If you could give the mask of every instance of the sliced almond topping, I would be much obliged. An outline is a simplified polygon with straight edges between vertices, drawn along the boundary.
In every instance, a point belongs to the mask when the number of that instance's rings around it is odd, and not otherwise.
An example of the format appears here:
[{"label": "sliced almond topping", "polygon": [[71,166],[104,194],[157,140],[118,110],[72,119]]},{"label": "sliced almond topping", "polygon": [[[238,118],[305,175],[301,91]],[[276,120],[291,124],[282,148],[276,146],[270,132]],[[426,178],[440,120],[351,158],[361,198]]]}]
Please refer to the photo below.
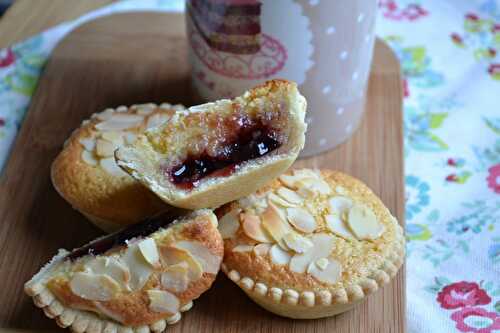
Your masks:
[{"label": "sliced almond topping", "polygon": [[254,246],[252,245],[241,244],[236,246],[232,249],[232,252],[249,252],[253,250]]},{"label": "sliced almond topping", "polygon": [[268,195],[268,199],[270,202],[271,203],[276,204],[283,207],[296,207],[297,205],[285,200],[281,197],[277,195],[272,192],[271,191]]},{"label": "sliced almond topping", "polygon": [[95,148],[96,143],[95,139],[94,139],[90,137],[86,138],[83,138],[79,139],[79,143],[81,143],[85,150],[89,151],[90,152],[94,150]]},{"label": "sliced almond topping", "polygon": [[133,291],[141,289],[145,285],[153,271],[153,268],[145,261],[143,256],[136,242],[135,244],[129,244],[127,249],[121,259],[124,264],[127,265],[130,271],[130,279],[129,286]]},{"label": "sliced almond topping", "polygon": [[335,187],[335,192],[336,192],[341,195],[346,195],[347,193],[346,189],[343,187],[339,185]]},{"label": "sliced almond topping", "polygon": [[323,233],[314,234],[309,238],[314,246],[304,253],[300,254],[295,254],[291,259],[289,267],[291,271],[299,273],[304,273],[308,267],[310,263],[315,261],[321,258],[328,257],[333,249],[335,242],[334,237],[330,235]]},{"label": "sliced almond topping", "polygon": [[313,262],[308,270],[308,273],[318,280],[325,283],[332,284],[336,283],[340,279],[342,271],[342,267],[340,263],[330,258],[327,259],[327,263],[326,267],[322,269],[316,264]]},{"label": "sliced almond topping", "polygon": [[298,193],[305,197],[312,196],[319,194],[327,195],[331,193],[331,189],[327,182],[321,179],[313,178],[305,178],[296,182],[298,189]]},{"label": "sliced almond topping", "polygon": [[353,204],[352,200],[346,197],[341,196],[337,196],[329,199],[329,204],[331,213],[333,214],[337,214],[339,217],[344,218],[344,214],[351,208]]},{"label": "sliced almond topping", "polygon": [[110,108],[109,108],[107,109],[106,109],[102,112],[99,113],[95,115],[96,118],[102,121],[109,119],[114,114],[114,110]]},{"label": "sliced almond topping", "polygon": [[307,233],[312,233],[316,229],[317,225],[315,218],[311,214],[305,210],[301,208],[289,208],[286,210],[288,221],[298,230]]},{"label": "sliced almond topping", "polygon": [[253,250],[255,254],[261,256],[265,256],[269,251],[271,247],[271,244],[262,243],[256,245]]},{"label": "sliced almond topping", "polygon": [[123,170],[118,167],[113,156],[108,158],[104,158],[99,161],[100,166],[107,172],[112,175],[118,177],[127,176],[127,175]]},{"label": "sliced almond topping", "polygon": [[321,175],[320,175],[319,171],[310,169],[296,169],[293,171],[293,175],[298,178],[301,179],[310,178],[314,178],[321,179]]},{"label": "sliced almond topping", "polygon": [[116,146],[116,145],[109,141],[101,139],[96,140],[96,154],[101,157],[110,157],[114,156],[114,152],[117,147]]},{"label": "sliced almond topping", "polygon": [[142,115],[148,115],[152,113],[156,107],[157,106],[153,103],[147,103],[149,104],[144,104],[136,105],[136,113]]},{"label": "sliced almond topping", "polygon": [[92,166],[93,166],[97,165],[98,161],[94,156],[92,152],[85,150],[83,150],[81,156],[82,160],[86,163]]},{"label": "sliced almond topping", "polygon": [[364,205],[360,204],[356,204],[349,210],[348,217],[348,222],[349,226],[357,238],[363,240],[373,240],[381,236],[384,230],[383,225],[379,223],[376,216],[372,210],[368,207]]},{"label": "sliced almond topping", "polygon": [[339,216],[335,215],[326,215],[325,218],[326,225],[329,230],[335,234],[343,238],[350,240],[354,239],[355,237],[347,227],[344,222]]},{"label": "sliced almond topping", "polygon": [[298,205],[303,203],[304,199],[304,198],[297,194],[296,192],[284,187],[282,187],[277,190],[277,194],[284,199],[290,203]]},{"label": "sliced almond topping", "polygon": [[271,247],[271,248],[269,252],[271,260],[274,264],[283,265],[285,265],[289,263],[291,256],[288,252],[284,250],[276,244]]},{"label": "sliced almond topping", "polygon": [[129,132],[126,132],[124,136],[124,139],[127,144],[134,144],[137,139],[137,134]]},{"label": "sliced almond topping", "polygon": [[122,133],[115,131],[108,131],[106,132],[102,132],[101,137],[101,138],[113,143],[116,145],[121,145],[123,144],[123,140]]},{"label": "sliced almond topping", "polygon": [[279,178],[280,181],[286,186],[292,189],[296,189],[295,182],[300,178],[289,175],[281,175]]},{"label": "sliced almond topping", "polygon": [[325,270],[328,265],[328,259],[326,258],[319,258],[315,263],[317,267],[321,270]]},{"label": "sliced almond topping", "polygon": [[272,242],[271,238],[268,236],[262,227],[261,219],[256,215],[249,213],[241,213],[240,217],[242,221],[242,226],[245,233],[249,237],[259,242],[268,243]]},{"label": "sliced almond topping", "polygon": [[313,245],[311,241],[307,238],[295,232],[291,232],[286,235],[283,237],[284,242],[288,248],[296,252],[297,253],[303,253],[310,249]]},{"label": "sliced almond topping", "polygon": [[146,261],[153,267],[157,267],[160,265],[159,256],[158,250],[155,241],[151,238],[146,238],[138,243],[137,246],[138,246],[141,253]]},{"label": "sliced almond topping", "polygon": [[158,126],[166,122],[170,119],[170,116],[166,114],[157,113],[149,117],[148,121],[147,122],[147,129]]},{"label": "sliced almond topping", "polygon": [[178,312],[180,304],[179,299],[173,294],[167,291],[161,290],[148,290],[147,292],[150,302],[149,307],[152,311],[160,313],[167,313],[174,314]]},{"label": "sliced almond topping", "polygon": [[187,262],[184,261],[177,264],[169,266],[166,271],[161,274],[161,283],[163,287],[173,292],[181,292],[185,291],[188,287],[189,283],[188,273],[189,267]]},{"label": "sliced almond topping", "polygon": [[117,259],[113,257],[97,257],[85,265],[85,268],[96,274],[101,274],[108,275],[114,280],[120,284],[126,289],[129,281],[130,281],[130,272],[127,266]]},{"label": "sliced almond topping", "polygon": [[115,131],[124,130],[139,126],[143,121],[143,116],[139,115],[121,114],[113,114],[111,117],[104,121],[95,125],[95,129],[103,131]]},{"label": "sliced almond topping", "polygon": [[278,210],[274,205],[270,204],[267,209],[263,212],[261,216],[262,222],[262,226],[276,242],[280,243],[281,239],[288,233],[292,231],[292,229],[287,221],[282,218]]},{"label": "sliced almond topping", "polygon": [[215,274],[219,271],[222,257],[212,254],[210,250],[207,247],[200,243],[195,241],[180,241],[175,244],[176,247],[187,250],[196,260],[198,260],[202,267],[204,272]]},{"label": "sliced almond topping", "polygon": [[107,301],[113,298],[116,293],[119,292],[120,288],[119,284],[107,275],[82,272],[76,272],[69,283],[70,290],[76,295],[87,300],[102,301]]},{"label": "sliced almond topping", "polygon": [[233,238],[240,226],[239,219],[240,209],[235,209],[225,214],[219,221],[218,229],[221,234],[223,239]]},{"label": "sliced almond topping", "polygon": [[200,262],[193,257],[188,251],[180,248],[174,247],[167,247],[164,246],[160,247],[161,259],[165,265],[170,266],[185,262],[188,267],[188,280],[195,281],[202,277],[203,269]]}]

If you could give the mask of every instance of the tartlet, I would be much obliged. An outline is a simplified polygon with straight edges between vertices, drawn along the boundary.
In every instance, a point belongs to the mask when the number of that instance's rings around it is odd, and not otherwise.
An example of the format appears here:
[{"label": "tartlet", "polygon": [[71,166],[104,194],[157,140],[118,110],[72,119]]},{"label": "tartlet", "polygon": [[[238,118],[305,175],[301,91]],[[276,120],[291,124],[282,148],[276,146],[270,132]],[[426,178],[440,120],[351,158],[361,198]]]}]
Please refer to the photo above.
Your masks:
[{"label": "tartlet", "polygon": [[135,105],[130,107],[121,106],[115,109],[107,109],[102,112],[94,114],[89,120],[84,120],[81,126],[73,132],[69,139],[65,142],[64,147],[53,163],[51,169],[52,183],[61,196],[96,225],[107,232],[114,231],[165,210],[168,206],[117,166],[114,159],[114,150],[123,144],[134,142],[139,134],[147,128],[156,126],[170,119],[177,110],[184,110],[183,106],[164,103],[159,106],[152,104]]},{"label": "tartlet", "polygon": [[331,316],[348,310],[385,284],[396,274],[404,260],[405,242],[402,228],[377,196],[361,181],[337,171],[302,169],[286,173],[251,195],[221,207],[215,212],[219,218],[219,229],[224,240],[225,253],[222,268],[229,278],[240,286],[248,296],[265,309],[285,317],[304,319]]},{"label": "tartlet", "polygon": [[304,120],[306,108],[306,100],[299,92],[295,83],[283,80],[273,80],[256,87],[232,100],[223,100],[191,107],[184,112],[177,112],[169,122],[145,132],[134,144],[121,147],[116,152],[117,164],[133,176],[170,205],[190,209],[215,207],[251,193],[286,170],[294,162],[304,145],[306,126]]},{"label": "tartlet", "polygon": [[119,232],[96,240],[71,252],[62,250],[25,285],[25,292],[32,297],[35,305],[41,308],[49,318],[54,318],[60,327],[69,327],[75,332],[162,332],[168,324],[172,324],[180,320],[182,312],[190,309],[193,301],[211,286],[220,268],[223,254],[223,243],[217,228],[217,219],[211,211],[201,210],[179,218],[167,217],[156,218],[130,227]]}]

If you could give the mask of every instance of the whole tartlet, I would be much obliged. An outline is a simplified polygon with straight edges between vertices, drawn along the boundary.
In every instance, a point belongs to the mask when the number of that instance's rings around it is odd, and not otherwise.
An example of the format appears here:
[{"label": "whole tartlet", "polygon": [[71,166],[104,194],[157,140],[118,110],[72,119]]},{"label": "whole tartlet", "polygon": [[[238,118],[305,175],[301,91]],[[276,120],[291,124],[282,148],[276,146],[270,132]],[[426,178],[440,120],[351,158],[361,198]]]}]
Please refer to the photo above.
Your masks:
[{"label": "whole tartlet", "polygon": [[51,169],[52,183],[61,196],[96,225],[106,231],[114,231],[135,222],[156,214],[167,209],[167,205],[116,165],[114,157],[114,151],[123,144],[135,142],[138,135],[148,128],[154,127],[169,120],[173,114],[179,110],[184,110],[183,106],[164,103],[160,105],[150,104],[134,105],[130,107],[121,106],[115,109],[110,108],[95,114],[88,120],[84,120],[81,126],[73,132],[69,139],[65,142],[64,147],[53,163]]},{"label": "whole tartlet", "polygon": [[288,172],[248,197],[227,204],[216,211],[219,221],[219,230],[223,236],[225,251],[222,269],[230,279],[239,285],[251,299],[266,309],[281,316],[303,319],[326,317],[346,311],[380,288],[394,277],[404,261],[405,241],[402,228],[377,196],[361,181],[339,172],[328,170],[301,169]]}]

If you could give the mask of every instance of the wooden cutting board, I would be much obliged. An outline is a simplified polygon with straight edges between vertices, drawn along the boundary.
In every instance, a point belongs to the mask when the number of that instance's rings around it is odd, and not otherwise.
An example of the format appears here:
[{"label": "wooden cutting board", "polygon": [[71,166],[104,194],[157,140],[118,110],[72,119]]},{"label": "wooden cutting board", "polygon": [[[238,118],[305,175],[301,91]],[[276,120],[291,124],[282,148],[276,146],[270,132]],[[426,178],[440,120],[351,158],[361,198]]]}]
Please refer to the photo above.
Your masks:
[{"label": "wooden cutting board", "polygon": [[[61,247],[69,249],[79,246],[101,234],[54,191],[49,178],[50,164],[60,150],[64,141],[83,119],[109,106],[128,105],[136,103],[165,101],[192,105],[183,18],[181,14],[130,13],[104,17],[80,27],[64,39],[54,51],[46,67],[0,182],[0,304],[0,326],[18,329],[56,329],[55,323],[44,316],[23,293],[23,284]],[[334,150],[319,156],[299,161],[295,165],[338,169],[354,175],[367,183],[381,198],[400,221],[404,221],[403,158],[402,149],[402,87],[398,62],[386,45],[377,40],[372,72],[369,85],[366,114],[360,128],[349,141]],[[238,287],[221,274],[212,288],[195,302],[194,308],[185,314],[181,322],[170,328],[169,332],[361,332],[405,332],[405,274],[403,268],[392,283],[349,312],[327,319],[298,321],[279,317],[265,311],[250,301]]]}]

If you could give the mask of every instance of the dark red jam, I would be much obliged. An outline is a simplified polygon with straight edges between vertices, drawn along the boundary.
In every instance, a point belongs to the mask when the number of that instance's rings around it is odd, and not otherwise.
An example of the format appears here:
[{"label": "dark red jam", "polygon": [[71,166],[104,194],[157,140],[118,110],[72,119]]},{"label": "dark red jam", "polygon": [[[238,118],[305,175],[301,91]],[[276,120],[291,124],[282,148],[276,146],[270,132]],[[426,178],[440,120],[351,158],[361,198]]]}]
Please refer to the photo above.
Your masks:
[{"label": "dark red jam", "polygon": [[179,214],[165,214],[158,217],[148,219],[142,222],[130,226],[122,230],[95,240],[84,246],[74,250],[69,254],[64,259],[75,260],[86,255],[94,255],[94,256],[102,254],[114,247],[126,245],[126,241],[135,238],[145,237],[174,221]]},{"label": "dark red jam", "polygon": [[197,156],[189,156],[186,160],[170,169],[169,174],[170,180],[180,188],[189,189],[196,187],[201,179],[208,176],[214,177],[223,176],[227,176],[234,172],[241,163],[253,159],[264,156],[276,149],[281,145],[275,130],[260,123],[253,123],[253,124],[241,127],[235,140],[222,146],[220,153],[215,156],[211,156],[206,153],[201,154]]}]

